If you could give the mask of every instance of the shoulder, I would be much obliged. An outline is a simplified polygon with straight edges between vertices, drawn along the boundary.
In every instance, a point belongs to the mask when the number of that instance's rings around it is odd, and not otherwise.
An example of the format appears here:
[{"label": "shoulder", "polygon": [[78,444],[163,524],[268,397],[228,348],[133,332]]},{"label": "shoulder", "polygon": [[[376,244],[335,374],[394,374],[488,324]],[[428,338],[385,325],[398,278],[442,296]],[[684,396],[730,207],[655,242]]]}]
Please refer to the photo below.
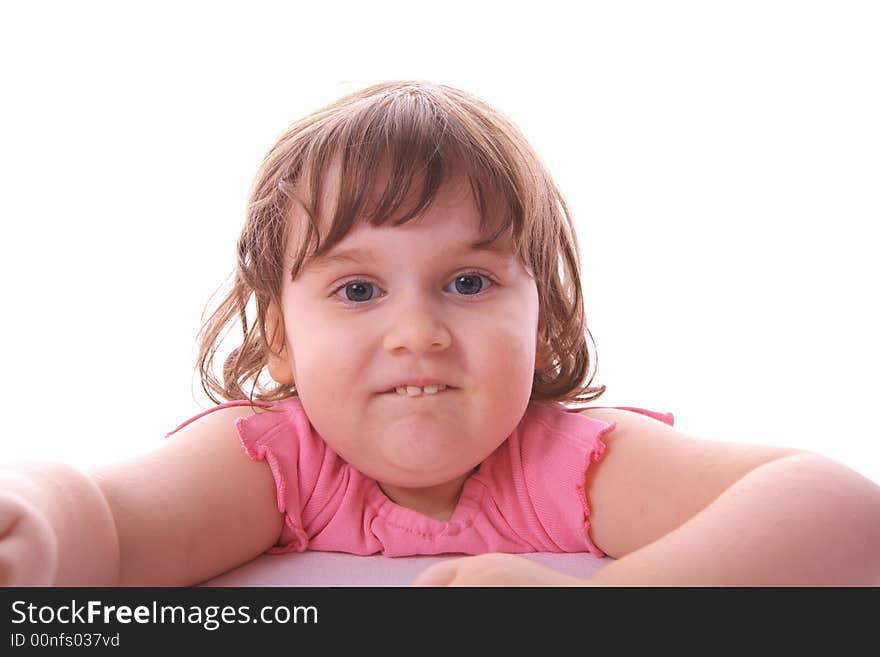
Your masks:
[{"label": "shoulder", "polygon": [[616,407],[612,408],[590,408],[581,410],[579,414],[614,427],[603,438],[608,446],[614,444],[619,452],[633,458],[637,456],[650,457],[660,451],[668,451],[670,456],[682,453],[716,459],[722,456],[733,466],[756,466],[773,459],[798,453],[799,450],[784,447],[754,444],[726,442],[695,437],[678,430],[660,417],[672,415],[645,411],[639,412],[634,409]]},{"label": "shoulder", "polygon": [[278,424],[280,416],[276,411],[269,410],[270,404],[255,405],[234,402],[215,406],[192,417],[167,434],[155,457],[174,462],[188,468],[227,473],[230,478],[238,477],[247,479],[251,482],[266,481],[267,470],[257,464],[251,451],[267,432],[261,424],[270,426]]},{"label": "shoulder", "polygon": [[298,398],[287,398],[277,402],[263,402],[235,401],[215,406],[196,415],[185,421],[166,435],[170,442],[179,442],[193,439],[194,436],[236,436],[247,454],[252,458],[257,458],[261,447],[280,436],[288,437],[295,435],[301,440],[311,435],[310,426]]},{"label": "shoulder", "polygon": [[602,437],[605,447],[602,460],[587,471],[585,484],[592,511],[590,520],[592,540],[606,553],[617,558],[635,550],[672,531],[707,506],[726,489],[756,467],[773,460],[798,453],[788,448],[700,439],[686,434],[659,420],[637,412],[615,408],[593,408],[580,411],[582,415],[612,427]]}]

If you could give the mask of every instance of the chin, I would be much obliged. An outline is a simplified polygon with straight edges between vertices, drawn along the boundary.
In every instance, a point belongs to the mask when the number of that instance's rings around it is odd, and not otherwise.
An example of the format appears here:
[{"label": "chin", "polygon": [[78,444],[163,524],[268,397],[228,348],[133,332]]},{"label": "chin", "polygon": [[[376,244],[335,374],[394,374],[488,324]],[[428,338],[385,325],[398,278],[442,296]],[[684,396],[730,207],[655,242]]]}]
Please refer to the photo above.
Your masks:
[{"label": "chin", "polygon": [[458,469],[439,472],[434,468],[422,471],[418,468],[407,468],[397,465],[395,466],[364,470],[357,468],[365,475],[381,483],[398,487],[415,489],[432,487],[447,483],[470,473],[475,467],[467,467],[463,470]]}]

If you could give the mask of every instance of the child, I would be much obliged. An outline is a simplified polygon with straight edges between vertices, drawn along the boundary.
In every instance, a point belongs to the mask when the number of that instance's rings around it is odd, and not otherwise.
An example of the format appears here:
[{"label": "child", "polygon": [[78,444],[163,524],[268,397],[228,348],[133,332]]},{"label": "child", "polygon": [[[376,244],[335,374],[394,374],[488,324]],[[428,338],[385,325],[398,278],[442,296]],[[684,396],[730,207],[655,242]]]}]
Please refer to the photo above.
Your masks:
[{"label": "child", "polygon": [[[474,556],[442,562],[424,572],[417,584],[880,585],[880,486],[825,457],[796,450],[698,440],[672,429],[672,416],[642,409],[587,406],[605,391],[592,383],[576,236],[561,194],[529,145],[510,121],[475,97],[447,86],[394,81],[356,92],[296,122],[270,150],[256,178],[239,244],[234,286],[202,327],[199,369],[205,391],[219,405],[181,424],[155,452],[86,475],[63,464],[37,463],[3,473],[0,489],[0,577],[4,584],[185,585],[199,583],[264,553],[316,550],[395,556],[459,553]],[[589,552],[618,559],[590,581],[580,581],[514,555],[537,552]],[[221,377],[213,371],[222,334],[240,324],[244,339],[223,361]]]}]

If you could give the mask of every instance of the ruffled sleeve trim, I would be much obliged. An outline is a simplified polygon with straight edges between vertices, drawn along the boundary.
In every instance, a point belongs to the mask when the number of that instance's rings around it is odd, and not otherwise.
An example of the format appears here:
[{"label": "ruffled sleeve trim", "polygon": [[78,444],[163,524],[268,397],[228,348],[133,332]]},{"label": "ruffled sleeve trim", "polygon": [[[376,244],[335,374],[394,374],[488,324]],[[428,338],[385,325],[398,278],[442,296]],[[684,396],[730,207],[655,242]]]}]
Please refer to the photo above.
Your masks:
[{"label": "ruffled sleeve trim", "polygon": [[604,424],[596,436],[594,448],[586,453],[582,468],[583,474],[575,488],[583,510],[583,532],[590,553],[598,559],[607,556],[593,541],[590,535],[590,517],[591,513],[587,499],[586,482],[587,471],[592,463],[598,463],[606,451],[606,446],[602,438],[616,428],[617,423],[613,422],[609,424]]},{"label": "ruffled sleeve trim", "polygon": [[304,425],[297,413],[298,405],[286,401],[270,405],[272,410],[236,419],[236,426],[243,449],[251,460],[264,460],[269,467],[276,485],[277,510],[284,515],[285,524],[277,545],[268,549],[267,553],[303,552],[308,548],[309,538],[303,527],[301,516],[302,504],[299,481],[288,481],[288,477],[297,475],[299,471],[300,442],[303,438],[303,431],[309,431],[308,422]]}]

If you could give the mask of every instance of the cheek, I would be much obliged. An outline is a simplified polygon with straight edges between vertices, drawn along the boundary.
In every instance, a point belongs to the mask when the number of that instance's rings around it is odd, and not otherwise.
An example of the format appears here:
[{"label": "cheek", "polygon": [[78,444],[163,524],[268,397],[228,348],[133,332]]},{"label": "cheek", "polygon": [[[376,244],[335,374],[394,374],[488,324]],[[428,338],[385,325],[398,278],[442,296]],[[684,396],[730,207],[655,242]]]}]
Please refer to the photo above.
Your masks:
[{"label": "cheek", "polygon": [[487,367],[501,375],[511,377],[511,380],[527,380],[530,386],[533,377],[536,351],[537,327],[537,300],[534,299],[534,309],[518,307],[507,315],[498,314],[497,319],[480,332],[482,336],[480,350],[485,357]]},{"label": "cheek", "polygon": [[534,375],[535,353],[535,344],[534,329],[520,323],[500,323],[490,330],[463,340],[467,344],[463,348],[465,365],[476,382],[482,381],[490,385],[495,394],[509,394],[521,389],[530,393]]},{"label": "cheek", "polygon": [[302,322],[288,335],[291,346],[293,369],[301,396],[324,397],[337,401],[349,392],[353,377],[358,370],[362,352],[350,334],[328,326],[310,326],[308,322]]},{"label": "cheek", "polygon": [[287,312],[285,317],[287,346],[294,372],[299,384],[312,385],[333,377],[339,365],[346,363],[356,347],[349,334],[344,331],[345,326],[321,314],[321,307],[315,307],[314,300],[289,288],[285,297],[286,308],[296,310]]}]

